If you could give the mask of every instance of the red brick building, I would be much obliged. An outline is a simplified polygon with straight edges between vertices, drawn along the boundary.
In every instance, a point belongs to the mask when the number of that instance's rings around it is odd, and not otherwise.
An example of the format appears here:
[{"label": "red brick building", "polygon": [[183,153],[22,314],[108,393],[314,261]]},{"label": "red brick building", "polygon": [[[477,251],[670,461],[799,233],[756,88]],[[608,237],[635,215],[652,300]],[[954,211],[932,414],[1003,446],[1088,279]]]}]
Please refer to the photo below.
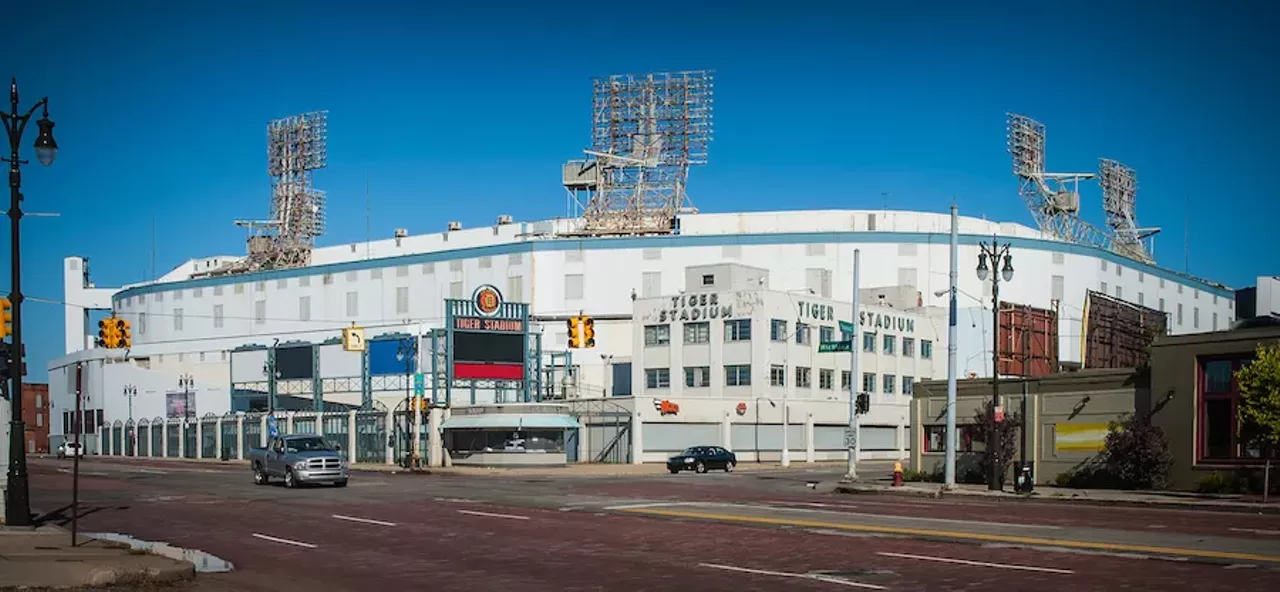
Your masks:
[{"label": "red brick building", "polygon": [[26,431],[25,441],[28,454],[49,454],[50,406],[48,384],[37,384],[23,383],[23,419]]}]

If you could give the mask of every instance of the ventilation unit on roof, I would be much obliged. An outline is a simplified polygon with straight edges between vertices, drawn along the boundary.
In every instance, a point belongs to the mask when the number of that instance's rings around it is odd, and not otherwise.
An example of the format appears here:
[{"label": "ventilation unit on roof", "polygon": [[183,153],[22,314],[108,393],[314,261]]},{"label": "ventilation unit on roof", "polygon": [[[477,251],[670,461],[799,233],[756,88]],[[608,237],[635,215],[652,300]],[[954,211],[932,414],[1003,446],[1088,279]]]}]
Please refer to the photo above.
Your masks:
[{"label": "ventilation unit on roof", "polygon": [[498,225],[508,225],[513,223],[513,216],[504,214],[498,217],[497,222]]},{"label": "ventilation unit on roof", "polygon": [[449,221],[447,228],[448,231],[458,231],[462,229],[462,225],[461,222],[455,221]]},{"label": "ventilation unit on roof", "polygon": [[401,228],[397,228],[394,232],[394,237],[398,239],[401,238],[407,237],[407,229]]}]

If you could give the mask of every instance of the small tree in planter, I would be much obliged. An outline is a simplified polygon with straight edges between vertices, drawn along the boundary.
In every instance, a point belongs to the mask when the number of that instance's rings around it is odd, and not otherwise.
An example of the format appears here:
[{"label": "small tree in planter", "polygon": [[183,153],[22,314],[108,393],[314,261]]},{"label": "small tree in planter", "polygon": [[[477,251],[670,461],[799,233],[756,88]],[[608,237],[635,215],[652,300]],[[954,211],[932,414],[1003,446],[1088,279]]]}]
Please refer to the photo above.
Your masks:
[{"label": "small tree in planter", "polygon": [[[1272,459],[1280,445],[1280,344],[1258,346],[1254,359],[1238,371],[1236,378],[1241,394],[1240,413],[1247,426],[1253,430],[1253,441],[1259,444],[1264,458]],[[1274,484],[1276,480],[1268,475],[1264,478]],[[1268,461],[1269,468],[1272,463]]]},{"label": "small tree in planter", "polygon": [[[1000,484],[1004,483],[1010,464],[1014,459],[1019,431],[1024,423],[1021,413],[1005,411],[1003,420],[995,423],[995,430],[997,442],[993,449],[991,442],[987,442],[992,428],[992,402],[987,400],[975,415],[972,423],[974,427],[973,436],[974,440],[983,442],[986,447],[996,452],[995,458],[1000,476]],[[990,457],[984,453],[979,456],[978,465],[983,483],[991,471]]]},{"label": "small tree in planter", "polygon": [[1161,489],[1167,486],[1169,472],[1173,462],[1162,429],[1151,424],[1150,413],[1134,414],[1130,413],[1111,423],[1105,442],[1102,464],[1105,470],[1105,481],[1112,481],[1108,485],[1130,489]]}]

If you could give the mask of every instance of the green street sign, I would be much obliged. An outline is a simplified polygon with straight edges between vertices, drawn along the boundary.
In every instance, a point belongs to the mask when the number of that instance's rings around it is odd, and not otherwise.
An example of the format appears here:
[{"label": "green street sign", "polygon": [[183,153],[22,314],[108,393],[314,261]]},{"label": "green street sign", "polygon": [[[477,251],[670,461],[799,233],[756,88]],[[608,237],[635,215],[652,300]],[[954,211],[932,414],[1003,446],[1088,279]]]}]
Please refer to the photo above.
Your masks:
[{"label": "green street sign", "polygon": [[851,322],[845,321],[839,321],[839,327],[840,331],[849,334],[853,334],[855,331],[854,326]]},{"label": "green street sign", "polygon": [[415,395],[422,397],[425,393],[425,377],[423,373],[414,373],[414,387]]},{"label": "green street sign", "polygon": [[844,352],[852,352],[852,341],[824,341],[819,343],[819,353]]}]

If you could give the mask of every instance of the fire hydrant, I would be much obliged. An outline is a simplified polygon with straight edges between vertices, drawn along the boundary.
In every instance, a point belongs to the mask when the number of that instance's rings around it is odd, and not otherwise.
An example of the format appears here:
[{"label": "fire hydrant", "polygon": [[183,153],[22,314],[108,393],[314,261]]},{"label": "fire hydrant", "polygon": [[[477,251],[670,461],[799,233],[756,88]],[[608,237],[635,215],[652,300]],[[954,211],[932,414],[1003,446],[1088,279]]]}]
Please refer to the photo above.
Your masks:
[{"label": "fire hydrant", "polygon": [[904,483],[904,475],[901,461],[896,461],[893,468],[893,487],[901,487]]}]

